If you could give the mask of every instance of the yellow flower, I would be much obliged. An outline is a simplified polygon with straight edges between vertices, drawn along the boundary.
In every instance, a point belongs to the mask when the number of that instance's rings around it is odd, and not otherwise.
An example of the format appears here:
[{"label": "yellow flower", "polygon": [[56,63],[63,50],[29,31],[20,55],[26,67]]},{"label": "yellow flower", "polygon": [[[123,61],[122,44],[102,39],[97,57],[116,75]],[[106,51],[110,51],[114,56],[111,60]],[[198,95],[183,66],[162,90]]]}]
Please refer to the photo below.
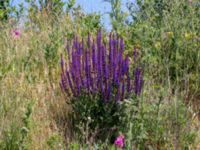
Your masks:
[{"label": "yellow flower", "polygon": [[168,32],[166,33],[169,38],[175,37],[174,36],[173,32]]},{"label": "yellow flower", "polygon": [[185,33],[184,36],[186,40],[190,40],[192,37],[193,36],[189,33]]},{"label": "yellow flower", "polygon": [[161,43],[160,42],[156,42],[155,45],[154,45],[156,49],[160,49],[161,47]]},{"label": "yellow flower", "polygon": [[140,49],[141,47],[142,46],[138,43],[136,43],[135,46],[136,49]]}]

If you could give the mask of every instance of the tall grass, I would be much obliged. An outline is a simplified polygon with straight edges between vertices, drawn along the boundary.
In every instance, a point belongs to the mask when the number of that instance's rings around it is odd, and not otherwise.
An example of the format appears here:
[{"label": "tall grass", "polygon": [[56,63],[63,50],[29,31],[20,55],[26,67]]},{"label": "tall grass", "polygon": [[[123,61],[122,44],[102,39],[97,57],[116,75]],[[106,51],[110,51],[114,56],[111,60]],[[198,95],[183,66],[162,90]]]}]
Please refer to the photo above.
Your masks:
[{"label": "tall grass", "polygon": [[[113,30],[121,35],[125,41],[125,53],[130,57],[131,71],[135,69],[134,59],[132,53],[134,47],[137,53],[137,65],[144,64],[144,83],[142,95],[137,100],[134,96],[124,100],[123,107],[126,111],[127,115],[120,119],[127,124],[118,132],[125,135],[125,149],[196,149],[200,143],[199,110],[200,72],[199,66],[200,54],[199,2],[196,0],[191,1],[183,0],[143,1],[137,0],[137,5],[133,4],[129,4],[129,17],[134,18],[133,22],[126,22],[126,13],[120,13],[120,1],[110,1],[112,11],[109,13],[112,21]],[[93,143],[78,142],[71,134],[73,128],[70,125],[66,114],[71,113],[71,108],[66,102],[66,97],[64,97],[59,86],[60,76],[60,55],[65,52],[66,40],[73,39],[74,35],[79,35],[79,38],[86,38],[89,31],[92,36],[96,34],[99,28],[102,28],[103,33],[107,34],[105,28],[100,22],[101,16],[97,13],[85,14],[80,7],[74,7],[74,1],[69,1],[68,6],[67,13],[63,12],[59,13],[49,12],[49,9],[38,10],[36,6],[29,3],[29,10],[26,15],[26,19],[21,22],[16,21],[12,18],[0,21],[0,149],[32,149],[36,150],[51,149],[81,149],[81,147],[88,149],[115,149],[116,147],[109,143],[97,141]],[[12,30],[18,30],[20,34],[19,38],[15,37]]]}]

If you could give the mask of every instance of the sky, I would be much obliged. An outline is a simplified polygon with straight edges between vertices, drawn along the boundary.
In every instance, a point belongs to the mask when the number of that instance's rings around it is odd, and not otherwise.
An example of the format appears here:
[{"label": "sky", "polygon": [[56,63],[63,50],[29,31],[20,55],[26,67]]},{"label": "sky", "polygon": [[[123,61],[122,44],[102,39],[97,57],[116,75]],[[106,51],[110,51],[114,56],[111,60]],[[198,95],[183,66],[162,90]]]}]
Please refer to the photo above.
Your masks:
[{"label": "sky", "polygon": [[[106,13],[109,12],[111,8],[109,3],[107,2],[102,1],[104,0],[76,0],[76,7],[78,3],[79,4],[83,10],[87,13],[96,12],[100,12],[101,15],[102,13],[102,20],[101,20],[104,25],[105,23],[105,25],[108,29],[108,31],[110,27],[111,28],[108,14]],[[24,0],[12,0],[12,5],[16,6],[21,3],[24,3]],[[129,1],[131,0],[121,0],[122,4],[122,9],[125,10],[126,10],[125,4]],[[64,0],[62,1],[66,2],[69,0]]]}]

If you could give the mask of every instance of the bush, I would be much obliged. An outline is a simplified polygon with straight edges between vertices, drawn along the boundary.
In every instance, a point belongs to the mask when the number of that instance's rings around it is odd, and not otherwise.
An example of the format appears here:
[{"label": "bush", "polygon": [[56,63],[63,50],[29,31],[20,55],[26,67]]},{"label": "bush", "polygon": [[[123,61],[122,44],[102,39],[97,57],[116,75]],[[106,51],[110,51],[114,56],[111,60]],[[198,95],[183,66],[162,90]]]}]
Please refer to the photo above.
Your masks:
[{"label": "bush", "polygon": [[154,103],[149,103],[148,99],[140,97],[138,106],[135,105],[135,98],[125,102],[125,111],[127,115],[125,119],[127,123],[124,131],[122,130],[125,134],[126,144],[126,148],[127,150],[135,148],[138,149],[156,149],[160,148],[163,149],[169,148],[180,149],[188,149],[192,148],[194,144],[197,137],[197,130],[191,127],[192,122],[193,122],[191,110],[186,107],[183,102],[181,98],[177,95],[173,96],[170,102],[166,102],[163,95],[158,99],[156,99]]},{"label": "bush", "polygon": [[[150,77],[155,78],[156,76],[157,83],[162,83],[169,86],[172,90],[176,86],[180,86],[180,90],[186,90],[188,87],[192,93],[194,93],[193,89],[189,83],[193,84],[195,82],[199,84],[199,67],[198,60],[199,62],[199,46],[200,34],[199,21],[200,8],[197,1],[175,0],[170,1],[166,0],[157,0],[145,1],[137,0],[137,8],[131,3],[130,8],[131,16],[135,19],[130,28],[131,36],[130,40],[141,49],[142,53],[143,63],[148,64],[145,68]],[[195,89],[199,88],[199,86],[195,86]],[[186,82],[189,87],[185,86]]]},{"label": "bush", "polygon": [[[72,107],[72,112],[71,117],[74,127],[79,126],[77,127],[83,126],[82,131],[89,132],[86,136],[91,136],[91,134],[99,139],[104,140],[108,138],[113,136],[120,126],[123,127],[124,122],[119,121],[123,112],[123,107],[121,107],[120,102],[129,97],[134,90],[136,96],[140,96],[142,85],[142,74],[141,69],[137,67],[134,75],[130,75],[129,66],[129,59],[128,55],[123,56],[124,48],[124,43],[122,39],[118,36],[110,34],[109,39],[108,46],[104,44],[101,31],[99,31],[97,35],[96,41],[91,42],[90,34],[88,38],[86,46],[84,45],[84,41],[78,42],[77,38],[74,39],[71,49],[68,43],[67,48],[68,57],[66,63],[65,63],[62,55],[61,62],[61,80],[60,85],[62,90],[68,97],[72,96],[70,103]],[[80,128],[78,132],[81,132]],[[135,80],[132,78],[135,77]]]}]

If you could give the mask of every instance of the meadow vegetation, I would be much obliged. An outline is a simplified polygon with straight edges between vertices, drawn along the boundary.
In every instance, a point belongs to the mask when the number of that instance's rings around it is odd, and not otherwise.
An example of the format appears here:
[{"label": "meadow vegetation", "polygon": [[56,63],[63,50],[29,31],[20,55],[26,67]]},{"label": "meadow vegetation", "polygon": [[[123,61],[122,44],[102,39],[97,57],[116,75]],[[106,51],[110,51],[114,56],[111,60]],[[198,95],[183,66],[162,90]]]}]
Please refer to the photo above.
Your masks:
[{"label": "meadow vegetation", "polygon": [[111,30],[110,32],[102,21],[102,14],[98,12],[90,13],[84,12],[80,5],[75,5],[75,0],[64,1],[60,0],[53,0],[45,1],[25,0],[26,5],[20,3],[17,8],[8,0],[0,1],[0,150],[65,150],[113,150],[117,149],[136,150],[167,150],[171,149],[178,150],[198,150],[200,146],[200,14],[200,2],[196,0],[138,0],[134,2],[126,1],[127,11],[121,9],[121,0],[105,0],[101,3],[108,3],[111,7],[110,13]]}]

